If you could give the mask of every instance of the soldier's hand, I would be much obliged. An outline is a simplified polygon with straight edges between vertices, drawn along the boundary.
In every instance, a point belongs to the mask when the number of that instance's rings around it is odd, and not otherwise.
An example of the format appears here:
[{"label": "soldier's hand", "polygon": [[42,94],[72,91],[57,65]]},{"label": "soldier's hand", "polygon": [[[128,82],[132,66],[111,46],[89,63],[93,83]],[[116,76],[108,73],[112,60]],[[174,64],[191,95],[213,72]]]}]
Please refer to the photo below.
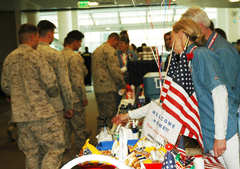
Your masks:
[{"label": "soldier's hand", "polygon": [[9,103],[11,103],[11,98],[10,97],[6,97],[6,101]]},{"label": "soldier's hand", "polygon": [[73,115],[73,110],[65,110],[64,116],[65,118],[69,118],[70,119]]},{"label": "soldier's hand", "polygon": [[82,105],[84,107],[88,105],[88,100],[86,99],[87,100],[83,100]]}]

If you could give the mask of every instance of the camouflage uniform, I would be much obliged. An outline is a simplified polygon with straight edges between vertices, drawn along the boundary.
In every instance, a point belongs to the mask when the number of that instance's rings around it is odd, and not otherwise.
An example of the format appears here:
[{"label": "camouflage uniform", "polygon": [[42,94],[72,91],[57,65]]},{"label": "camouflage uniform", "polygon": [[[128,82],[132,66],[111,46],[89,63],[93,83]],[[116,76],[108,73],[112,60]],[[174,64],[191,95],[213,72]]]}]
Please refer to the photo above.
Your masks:
[{"label": "camouflage uniform", "polygon": [[85,62],[81,54],[81,52],[78,52],[78,53],[80,56],[79,60],[80,60],[82,70],[83,68],[84,77],[86,77],[88,73],[88,71],[86,67]]},{"label": "camouflage uniform", "polygon": [[[107,124],[108,124],[110,128],[112,125],[110,121],[116,114],[115,115],[116,107],[116,100],[117,88],[116,84],[120,85],[123,88],[127,87],[126,86],[123,75],[122,76],[118,60],[115,49],[108,43],[106,42],[97,48],[96,48],[92,55],[92,63],[91,67],[93,80],[94,90],[97,103],[99,112],[99,116],[102,116],[107,118],[108,119]],[[102,121],[98,119],[98,127],[97,131],[101,130]]]},{"label": "camouflage uniform", "polygon": [[86,140],[85,134],[86,132],[86,115],[85,108],[80,105],[82,105],[82,101],[87,99],[86,95],[86,91],[84,83],[84,75],[86,71],[86,67],[85,66],[83,67],[84,63],[83,59],[80,54],[74,52],[71,48],[65,47],[62,52],[62,56],[63,56],[66,62],[68,70],[70,80],[72,85],[73,99],[73,107],[74,113],[72,118],[70,119],[65,119],[65,131],[64,136],[66,144],[66,149],[71,149],[71,140],[70,136],[74,130],[75,145],[80,149],[81,149],[84,144]]},{"label": "camouflage uniform", "polygon": [[[64,151],[64,140],[61,125],[53,108],[50,102],[49,96],[52,97],[56,97],[59,93],[56,77],[51,67],[47,62],[45,57],[43,57],[41,53],[25,44],[21,44],[18,48],[8,55],[4,62],[1,83],[2,89],[7,95],[11,96],[12,118],[13,122],[16,122],[19,130],[19,142],[18,140],[19,149],[23,151],[26,156],[26,168],[47,169],[47,168],[56,169],[60,167],[62,155]],[[43,159],[42,166],[38,165],[39,159],[39,152],[38,154],[39,147],[42,147],[46,153]]]},{"label": "camouflage uniform", "polygon": [[51,99],[51,103],[54,108],[54,109],[58,115],[59,120],[62,125],[63,129],[63,131],[65,130],[64,119],[64,109],[67,110],[73,109],[72,97],[71,82],[70,84],[68,73],[67,66],[63,57],[62,57],[60,52],[50,47],[48,43],[43,42],[39,42],[37,49],[38,51],[42,52],[43,56],[45,56],[48,62],[53,68],[57,78],[58,84],[60,88],[60,92],[61,94],[54,98],[49,98]]}]

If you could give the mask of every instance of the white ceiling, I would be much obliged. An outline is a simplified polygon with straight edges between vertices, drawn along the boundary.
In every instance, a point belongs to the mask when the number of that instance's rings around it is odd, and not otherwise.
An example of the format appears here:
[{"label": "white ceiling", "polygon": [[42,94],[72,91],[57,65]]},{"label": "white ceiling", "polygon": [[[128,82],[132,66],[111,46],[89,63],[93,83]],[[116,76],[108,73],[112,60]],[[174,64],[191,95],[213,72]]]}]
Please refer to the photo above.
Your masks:
[{"label": "white ceiling", "polygon": [[[61,9],[78,8],[77,4],[78,0],[0,0],[0,11],[15,10],[32,10]],[[240,6],[240,2],[231,3],[226,0],[176,0],[175,4],[182,6],[194,6],[207,7],[228,8],[239,8]],[[108,7],[127,6],[131,6],[133,5],[133,1],[137,6],[142,5],[147,5],[146,1],[147,2],[150,2],[150,5],[160,5],[162,2],[165,3],[165,0],[95,0],[101,4],[97,7]],[[168,2],[171,0],[167,0]]]}]

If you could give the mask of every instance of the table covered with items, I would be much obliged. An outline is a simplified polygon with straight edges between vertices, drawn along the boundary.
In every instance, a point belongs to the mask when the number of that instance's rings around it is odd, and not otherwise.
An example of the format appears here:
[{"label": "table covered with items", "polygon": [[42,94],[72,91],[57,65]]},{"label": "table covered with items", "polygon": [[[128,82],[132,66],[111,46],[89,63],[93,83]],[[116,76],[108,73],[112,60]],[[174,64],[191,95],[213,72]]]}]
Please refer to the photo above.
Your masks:
[{"label": "table covered with items", "polygon": [[[107,129],[105,133],[103,132],[103,136],[96,147],[90,144],[88,139],[76,159],[74,159],[61,168],[64,169],[69,169],[76,165],[78,165],[80,169],[84,169],[91,168],[91,169],[100,168],[110,169],[117,168],[153,169],[157,168],[168,169],[181,169],[185,168],[190,169],[224,169],[224,166],[219,162],[217,158],[209,154],[203,154],[200,146],[196,147],[194,153],[192,148],[185,148],[187,137],[179,134],[182,127],[182,125],[176,121],[162,110],[162,109],[157,103],[152,101],[148,111],[148,115],[144,118],[144,122],[140,120],[130,120],[128,123],[115,126],[114,131]],[[133,128],[137,128],[137,138],[136,136],[136,132]],[[128,106],[130,102],[125,101]],[[111,137],[111,141],[107,140]],[[106,141],[102,139],[106,137]]]}]

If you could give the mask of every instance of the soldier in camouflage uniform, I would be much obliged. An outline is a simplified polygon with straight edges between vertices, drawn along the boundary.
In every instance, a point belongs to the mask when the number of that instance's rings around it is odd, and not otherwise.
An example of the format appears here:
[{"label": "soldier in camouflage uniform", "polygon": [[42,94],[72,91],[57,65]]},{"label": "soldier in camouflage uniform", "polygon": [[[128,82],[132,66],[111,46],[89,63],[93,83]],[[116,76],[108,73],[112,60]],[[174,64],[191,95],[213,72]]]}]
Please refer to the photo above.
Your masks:
[{"label": "soldier in camouflage uniform", "polygon": [[58,81],[58,85],[60,88],[60,95],[59,95],[55,98],[51,98],[51,102],[54,109],[58,115],[60,123],[62,124],[63,130],[64,131],[65,130],[64,119],[64,109],[66,112],[66,116],[68,116],[72,117],[73,113],[72,92],[71,85],[68,74],[67,67],[67,66],[64,59],[61,55],[61,52],[58,51],[50,47],[49,43],[50,44],[53,42],[54,38],[54,29],[56,28],[54,24],[46,20],[43,20],[38,23],[37,27],[39,28],[39,43],[37,49],[38,51],[42,52],[44,56],[45,56],[48,62],[53,68],[56,75]]},{"label": "soldier in camouflage uniform", "polygon": [[68,69],[69,77],[71,82],[73,95],[73,111],[74,109],[73,115],[71,119],[65,119],[65,131],[64,136],[66,144],[66,152],[70,150],[71,148],[71,137],[72,132],[74,132],[74,136],[75,144],[78,149],[79,152],[86,140],[86,117],[85,106],[87,106],[88,102],[86,95],[86,91],[84,83],[84,77],[87,72],[87,70],[85,66],[84,65],[83,59],[79,53],[75,53],[74,51],[78,51],[78,50],[81,46],[82,38],[84,38],[84,35],[80,32],[76,30],[75,30],[68,33],[67,36],[64,41],[64,48],[62,52],[62,56],[63,56],[66,62]]},{"label": "soldier in camouflage uniform", "polygon": [[[97,48],[95,50],[92,55],[92,62],[91,66],[93,81],[95,95],[98,107],[99,112],[99,116],[103,116],[103,117],[107,118],[107,123],[109,128],[110,126],[110,129],[112,125],[111,120],[116,114],[115,115],[116,109],[116,104],[117,84],[121,86],[122,88],[126,88],[126,84],[124,80],[124,78],[121,72],[119,63],[118,58],[116,54],[116,49],[119,43],[119,36],[117,33],[113,33],[111,34],[110,34],[107,41]],[[98,117],[97,122],[98,126],[97,131],[98,134],[101,128],[102,122]]]},{"label": "soldier in camouflage uniform", "polygon": [[[57,97],[59,93],[56,77],[52,68],[48,63],[45,57],[39,51],[35,50],[38,45],[38,29],[35,25],[29,24],[24,24],[20,26],[18,33],[20,41],[19,47],[6,57],[3,66],[3,70],[1,80],[1,85],[4,92],[11,98],[12,116],[12,121],[17,123],[19,137],[18,138],[18,143],[19,149],[23,151],[26,156],[26,169],[58,169],[61,164],[61,160],[64,149],[65,142],[64,141],[62,128],[56,113],[50,102],[49,97]],[[39,164],[39,150],[40,146],[46,152],[41,164]]]}]

